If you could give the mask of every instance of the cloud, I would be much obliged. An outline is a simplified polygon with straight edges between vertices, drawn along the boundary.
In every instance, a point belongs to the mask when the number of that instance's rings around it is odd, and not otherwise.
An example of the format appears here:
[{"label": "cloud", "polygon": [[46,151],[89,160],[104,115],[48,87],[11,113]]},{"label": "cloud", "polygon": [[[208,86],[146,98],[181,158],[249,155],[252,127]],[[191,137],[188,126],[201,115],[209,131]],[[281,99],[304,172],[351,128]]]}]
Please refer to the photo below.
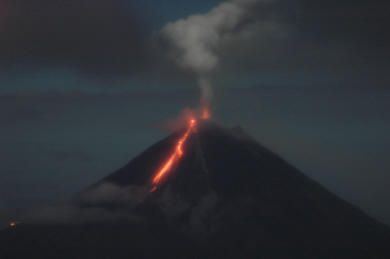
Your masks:
[{"label": "cloud", "polygon": [[103,182],[91,188],[84,192],[77,198],[77,202],[81,204],[95,205],[96,204],[113,204],[122,205],[126,207],[133,207],[142,202],[146,198],[149,193],[149,188],[146,186],[136,186],[132,185],[127,187],[121,187],[113,183]]},{"label": "cloud", "polygon": [[81,193],[69,201],[50,206],[34,209],[24,213],[22,222],[43,223],[49,224],[58,223],[71,223],[75,224],[116,220],[122,220],[137,221],[141,220],[138,216],[131,212],[132,209],[144,200],[149,192],[149,188],[145,186],[133,186],[123,187],[107,182],[103,182]]},{"label": "cloud", "polygon": [[53,64],[74,66],[83,70],[108,72],[119,71],[133,71],[145,61],[146,52],[145,43],[145,26],[135,14],[123,0],[69,0],[65,1],[53,0],[39,0],[35,1],[25,0],[2,0],[0,6],[7,6],[6,10],[7,14],[2,14],[2,30],[0,30],[0,53],[2,65],[7,65],[21,62],[34,62],[49,66]]},{"label": "cloud", "polygon": [[[390,22],[385,1],[351,1],[320,0],[315,2],[308,0],[235,0],[223,2],[208,12],[201,14],[195,14],[167,24],[162,28],[161,33],[165,40],[164,44],[152,37],[144,22],[129,6],[138,4],[132,0],[70,0],[66,1],[52,0],[0,0],[0,65],[3,69],[8,68],[10,64],[26,64],[36,68],[40,63],[49,67],[54,65],[67,66],[89,72],[99,72],[99,75],[119,73],[145,79],[156,78],[159,82],[179,80],[182,85],[191,84],[194,72],[205,98],[212,96],[211,79],[235,75],[239,76],[249,72],[269,74],[279,77],[288,73],[314,74],[318,72],[343,79],[365,74],[368,79],[364,82],[384,85],[388,85],[390,33],[385,29]],[[162,57],[167,51],[183,70],[179,71],[169,64]],[[166,4],[174,5],[173,1]]]},{"label": "cloud", "polygon": [[109,210],[104,208],[94,207],[79,207],[72,203],[64,203],[54,206],[50,206],[36,209],[25,212],[21,221],[23,223],[55,224],[63,223],[68,224],[79,224],[99,222],[122,220],[136,222],[141,219],[128,211],[122,210]]},{"label": "cloud", "polygon": [[169,23],[162,28],[161,32],[164,38],[170,43],[172,50],[172,56],[179,66],[189,69],[200,75],[209,73],[217,67],[219,61],[218,50],[222,42],[228,38],[233,37],[242,30],[244,29],[246,24],[252,20],[253,8],[258,8],[259,4],[267,4],[273,1],[265,0],[230,0],[222,3],[204,14],[196,14],[174,22]]},{"label": "cloud", "polygon": [[293,1],[279,0],[272,3],[265,8],[257,8],[252,16],[253,22],[238,33],[236,37],[232,37],[225,41],[220,51],[221,70],[225,74],[241,74],[251,72],[269,74],[280,77],[290,74],[297,74],[303,76],[323,74],[342,80],[354,80],[362,83],[361,77],[370,78],[363,81],[384,85],[386,80],[385,72],[390,66],[389,60],[390,50],[390,33],[385,28],[390,22],[390,18],[386,13],[386,3],[382,1],[327,1],[323,0],[319,1],[299,0]]},{"label": "cloud", "polygon": [[388,2],[377,0],[372,1],[358,0],[353,2],[345,0],[340,1],[332,0],[322,0],[314,2],[307,0],[300,0],[298,11],[285,11],[284,15],[288,21],[300,28],[307,37],[324,43],[337,42],[348,44],[358,47],[368,46],[385,47],[384,44],[388,43],[390,39],[390,34],[386,28],[390,21],[388,13]]},{"label": "cloud", "polygon": [[322,0],[315,2],[305,0],[237,1],[224,2],[204,14],[195,14],[163,26],[161,33],[168,43],[170,55],[178,66],[185,71],[190,71],[198,77],[198,85],[202,88],[203,96],[211,96],[211,78],[225,80],[246,77],[252,74],[258,78],[267,77],[277,81],[275,78],[284,78],[286,82],[305,84],[309,81],[324,83],[322,77],[331,82],[338,82],[344,85],[355,85],[388,86],[390,80],[386,72],[390,67],[390,34],[386,28],[390,21],[390,17],[386,11],[387,2],[381,1],[348,1]]},{"label": "cloud", "polygon": [[196,14],[174,22],[169,23],[162,28],[161,33],[166,40],[171,51],[171,55],[177,65],[194,73],[198,78],[198,83],[202,91],[202,97],[205,99],[210,99],[212,94],[209,76],[219,64],[219,60],[218,51],[226,38],[234,37],[251,18],[252,10],[259,3],[265,4],[269,2],[264,0],[233,0],[224,2],[204,14]]}]

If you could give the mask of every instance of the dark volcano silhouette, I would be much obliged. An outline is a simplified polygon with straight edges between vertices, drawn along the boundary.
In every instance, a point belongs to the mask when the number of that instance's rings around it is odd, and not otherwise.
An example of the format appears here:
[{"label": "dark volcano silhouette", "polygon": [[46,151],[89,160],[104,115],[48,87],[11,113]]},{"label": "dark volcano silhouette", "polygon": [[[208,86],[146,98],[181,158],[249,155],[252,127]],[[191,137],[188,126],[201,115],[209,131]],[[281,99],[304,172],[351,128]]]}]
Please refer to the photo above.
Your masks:
[{"label": "dark volcano silhouette", "polygon": [[[121,216],[93,223],[50,225],[27,225],[0,234],[0,243],[8,242],[7,257],[27,250],[29,255],[40,254],[36,258],[55,255],[59,258],[163,258],[167,257],[182,258],[390,258],[389,249],[385,247],[390,243],[390,232],[388,227],[376,221],[357,208],[334,195],[247,135],[239,128],[228,130],[208,122],[203,122],[185,145],[185,154],[180,162],[158,187],[155,192],[150,192],[152,177],[172,149],[182,130],[175,133],[154,145],[120,169],[75,196],[72,202],[78,209],[100,209]],[[27,240],[34,240],[40,244],[34,247]]]}]

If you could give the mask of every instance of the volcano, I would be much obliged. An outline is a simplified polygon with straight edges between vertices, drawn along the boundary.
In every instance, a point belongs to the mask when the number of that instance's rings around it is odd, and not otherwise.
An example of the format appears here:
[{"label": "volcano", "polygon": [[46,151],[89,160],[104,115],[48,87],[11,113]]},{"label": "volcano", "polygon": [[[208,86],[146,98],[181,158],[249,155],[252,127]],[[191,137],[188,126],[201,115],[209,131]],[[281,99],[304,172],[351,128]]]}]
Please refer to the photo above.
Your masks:
[{"label": "volcano", "polygon": [[[74,196],[71,203],[79,209],[103,212],[117,216],[94,222],[50,224],[26,224],[0,233],[0,244],[8,244],[4,250],[9,259],[16,254],[20,256],[37,254],[39,258],[83,258],[275,258],[390,258],[390,252],[387,246],[390,242],[390,231],[388,227],[370,217],[356,207],[339,198],[289,164],[277,155],[260,144],[240,128],[227,129],[208,121],[201,121],[191,132],[186,128],[175,132],[146,150],[123,167]],[[156,174],[165,172],[156,185]],[[186,136],[179,148],[177,143]],[[164,170],[168,162],[169,169]]]}]

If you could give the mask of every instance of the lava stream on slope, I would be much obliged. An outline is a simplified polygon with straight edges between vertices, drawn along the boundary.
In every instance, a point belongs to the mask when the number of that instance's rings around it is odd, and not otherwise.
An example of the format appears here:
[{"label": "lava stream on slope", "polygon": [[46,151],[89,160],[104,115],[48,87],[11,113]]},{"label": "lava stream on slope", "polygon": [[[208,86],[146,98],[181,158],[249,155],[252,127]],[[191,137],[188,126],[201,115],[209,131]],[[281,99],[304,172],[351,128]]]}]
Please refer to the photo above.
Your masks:
[{"label": "lava stream on slope", "polygon": [[184,154],[183,147],[186,143],[189,137],[194,131],[196,127],[197,123],[196,119],[193,118],[189,120],[189,121],[187,129],[184,134],[180,137],[176,143],[175,148],[167,159],[158,170],[152,179],[152,185],[151,192],[152,192],[156,191],[158,186],[161,182],[168,174],[168,173],[172,171],[173,167],[179,163]]}]

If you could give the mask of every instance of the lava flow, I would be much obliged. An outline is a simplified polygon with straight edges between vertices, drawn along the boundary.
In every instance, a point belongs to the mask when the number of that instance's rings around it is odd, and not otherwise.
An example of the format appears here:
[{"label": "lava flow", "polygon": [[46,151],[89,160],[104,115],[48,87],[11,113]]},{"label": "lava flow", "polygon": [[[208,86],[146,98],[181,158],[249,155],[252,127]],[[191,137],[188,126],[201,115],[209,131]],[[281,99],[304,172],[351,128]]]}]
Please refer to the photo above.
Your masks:
[{"label": "lava flow", "polygon": [[179,162],[182,157],[184,153],[183,151],[183,147],[191,134],[194,130],[196,126],[197,122],[197,120],[193,118],[189,120],[189,124],[187,129],[186,131],[177,142],[175,148],[172,153],[155,175],[152,180],[152,187],[151,192],[157,191],[157,187],[165,176],[171,171],[174,166],[175,165]]}]

